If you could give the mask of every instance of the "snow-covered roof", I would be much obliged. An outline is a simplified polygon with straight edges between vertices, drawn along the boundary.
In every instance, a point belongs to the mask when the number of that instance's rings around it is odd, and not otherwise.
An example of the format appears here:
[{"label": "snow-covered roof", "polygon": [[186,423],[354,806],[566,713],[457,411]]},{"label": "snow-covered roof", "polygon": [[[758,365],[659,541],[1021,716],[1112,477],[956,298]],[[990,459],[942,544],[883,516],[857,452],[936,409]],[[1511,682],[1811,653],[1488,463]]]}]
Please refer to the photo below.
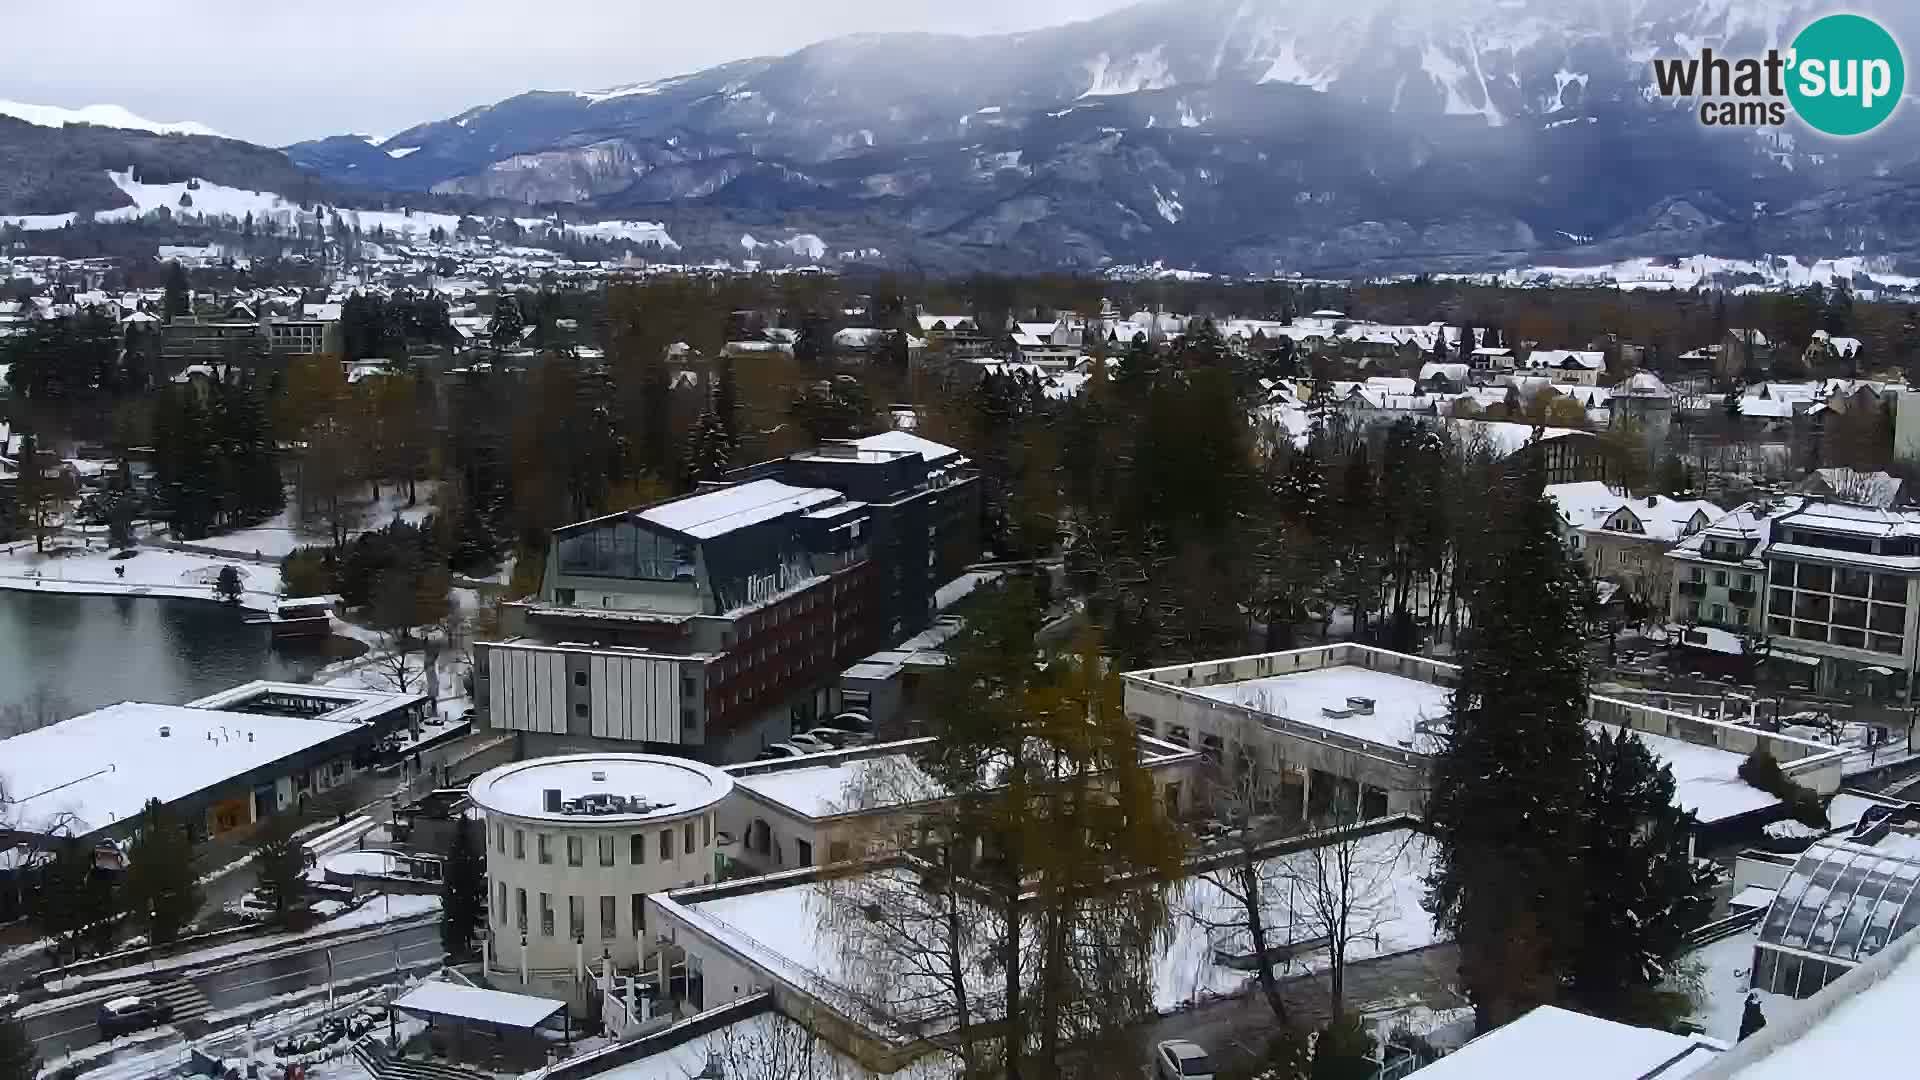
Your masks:
[{"label": "snow-covered roof", "polygon": [[1615,1022],[1552,1006],[1540,1006],[1518,1019],[1469,1042],[1453,1053],[1415,1072],[1423,1080],[1504,1080],[1551,1075],[1557,1080],[1641,1080],[1656,1075],[1665,1080],[1686,1076],[1709,1064],[1725,1047],[1721,1042],[1699,1035],[1687,1036]]},{"label": "snow-covered roof", "polygon": [[[1497,453],[1504,457],[1517,452],[1526,447],[1534,438],[1535,428],[1528,424],[1511,422],[1455,419],[1450,421],[1458,437],[1484,436]],[[1541,441],[1591,434],[1573,429],[1546,427],[1539,430]]]},{"label": "snow-covered roof", "polygon": [[1426,382],[1438,375],[1455,382],[1465,382],[1471,369],[1465,363],[1451,363],[1429,362],[1422,366],[1418,378],[1420,382]]},{"label": "snow-covered roof", "polygon": [[1849,501],[1879,508],[1891,507],[1899,498],[1903,481],[1883,471],[1863,472],[1844,467],[1816,469],[1816,474],[1829,493]]},{"label": "snow-covered roof", "polygon": [[123,702],[0,741],[0,775],[25,828],[37,831],[55,828],[68,818],[73,834],[84,835],[138,815],[150,797],[170,803],[360,730],[357,724],[335,720],[255,714],[181,705]]},{"label": "snow-covered roof", "polygon": [[1556,503],[1569,524],[1582,529],[1604,529],[1610,519],[1623,509],[1629,512],[1640,527],[1640,532],[1651,538],[1672,542],[1680,540],[1697,526],[1708,524],[1722,513],[1719,506],[1703,500],[1684,500],[1663,496],[1633,497],[1603,482],[1588,481],[1548,485],[1545,491]]},{"label": "snow-covered roof", "polygon": [[564,1001],[462,985],[440,980],[430,980],[421,983],[394,1002],[395,1008],[412,1013],[477,1021],[524,1029],[532,1028],[567,1007]]},{"label": "snow-covered roof", "polygon": [[1623,385],[1616,389],[1616,393],[1641,398],[1670,398],[1672,395],[1662,380],[1653,372],[1643,371],[1631,375]]},{"label": "snow-covered roof", "polygon": [[689,496],[649,508],[638,515],[647,523],[697,539],[711,539],[739,529],[794,513],[810,510],[842,498],[839,492],[824,488],[800,488],[772,480],[760,480]]},{"label": "snow-covered roof", "polygon": [[960,450],[918,436],[906,431],[896,430],[852,440],[853,445],[864,451],[878,451],[916,453],[922,456],[928,465],[936,465],[960,454]]},{"label": "snow-covered roof", "polygon": [[1535,349],[1529,356],[1526,362],[1528,367],[1574,368],[1597,371],[1605,369],[1605,354],[1599,351],[1573,350],[1549,350]]},{"label": "snow-covered roof", "polygon": [[[733,789],[734,778],[710,765],[688,759],[642,754],[605,753],[547,757],[501,765],[475,778],[468,791],[474,802],[485,810],[520,818],[584,825],[619,825],[673,819],[702,812],[721,800]],[[546,791],[558,790],[563,801],[591,795],[606,795],[645,800],[645,804],[629,804],[624,812],[608,814],[570,814],[546,809]]]}]

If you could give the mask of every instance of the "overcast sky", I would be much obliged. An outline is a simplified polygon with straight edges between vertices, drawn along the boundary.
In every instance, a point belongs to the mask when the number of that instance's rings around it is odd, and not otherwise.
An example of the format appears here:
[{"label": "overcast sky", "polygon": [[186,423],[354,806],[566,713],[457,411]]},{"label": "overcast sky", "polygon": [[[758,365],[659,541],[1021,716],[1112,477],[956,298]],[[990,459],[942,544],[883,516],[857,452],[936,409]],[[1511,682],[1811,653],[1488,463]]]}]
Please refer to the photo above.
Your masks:
[{"label": "overcast sky", "polygon": [[988,33],[1030,29],[1115,10],[1128,0],[429,0],[336,0],[313,7],[276,0],[60,0],[34,6],[31,27],[14,11],[4,21],[14,32],[0,33],[0,100],[70,107],[115,103],[155,121],[200,121],[227,135],[272,145],[341,132],[383,136],[530,89],[593,89],[692,71],[729,59],[788,52],[805,44],[854,31],[912,30]]}]

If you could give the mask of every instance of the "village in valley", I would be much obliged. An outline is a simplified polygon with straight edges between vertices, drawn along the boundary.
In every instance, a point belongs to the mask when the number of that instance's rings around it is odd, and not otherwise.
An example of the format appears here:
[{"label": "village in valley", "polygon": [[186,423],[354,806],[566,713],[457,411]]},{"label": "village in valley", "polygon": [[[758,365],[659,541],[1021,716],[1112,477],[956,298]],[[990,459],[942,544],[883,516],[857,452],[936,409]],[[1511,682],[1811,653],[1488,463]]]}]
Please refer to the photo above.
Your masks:
[{"label": "village in valley", "polygon": [[[1920,992],[1920,225],[1900,38],[1920,40],[1920,5],[1870,0],[1843,16],[1741,0],[1097,1],[501,5],[251,6],[242,18],[187,18],[107,0],[0,31],[0,1080],[1823,1080],[1897,1071]],[[1821,88],[1739,89],[1789,64],[1834,74]]]}]

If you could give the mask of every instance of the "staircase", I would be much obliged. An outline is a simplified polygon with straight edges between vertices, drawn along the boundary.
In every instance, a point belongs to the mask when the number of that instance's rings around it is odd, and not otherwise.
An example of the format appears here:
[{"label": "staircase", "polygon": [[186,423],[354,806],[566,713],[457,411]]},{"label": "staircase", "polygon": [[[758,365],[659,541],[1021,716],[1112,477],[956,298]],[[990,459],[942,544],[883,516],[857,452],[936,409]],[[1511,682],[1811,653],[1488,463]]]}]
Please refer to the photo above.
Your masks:
[{"label": "staircase", "polygon": [[196,1030],[205,1029],[204,1018],[210,1010],[210,1003],[204,994],[192,983],[184,979],[175,979],[154,984],[147,995],[156,1001],[171,1008],[169,1023],[186,1031],[191,1024]]},{"label": "staircase", "polygon": [[391,1056],[374,1041],[370,1040],[354,1047],[353,1054],[356,1060],[378,1080],[491,1080],[488,1074],[451,1065],[422,1060],[407,1059]]}]

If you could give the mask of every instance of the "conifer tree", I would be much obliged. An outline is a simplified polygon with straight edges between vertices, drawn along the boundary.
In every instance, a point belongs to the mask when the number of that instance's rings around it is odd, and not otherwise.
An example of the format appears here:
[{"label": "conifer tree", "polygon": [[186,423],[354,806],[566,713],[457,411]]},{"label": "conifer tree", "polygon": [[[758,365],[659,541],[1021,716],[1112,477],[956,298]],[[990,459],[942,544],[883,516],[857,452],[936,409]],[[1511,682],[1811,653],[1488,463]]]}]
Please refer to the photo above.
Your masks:
[{"label": "conifer tree", "polygon": [[192,840],[183,824],[157,799],[150,799],[143,811],[139,833],[129,852],[129,867],[124,885],[129,914],[145,924],[150,941],[158,946],[173,942],[200,907],[202,895],[192,868]]},{"label": "conifer tree", "polygon": [[273,907],[275,919],[283,922],[301,897],[305,862],[303,846],[294,838],[294,821],[290,814],[282,813],[271,816],[261,826],[252,851],[256,875],[256,889],[260,896]]},{"label": "conifer tree", "polygon": [[1602,731],[1591,739],[1586,786],[1582,863],[1586,888],[1581,930],[1565,976],[1568,992],[1583,1011],[1631,1023],[1663,1027],[1687,1012],[1687,1002],[1657,993],[1684,949],[1686,933],[1708,921],[1720,875],[1711,864],[1696,862],[1687,850],[1693,815],[1677,806],[1672,768],[1658,760],[1637,735]]},{"label": "conifer tree", "polygon": [[1496,571],[1475,599],[1473,627],[1452,699],[1451,720],[1435,755],[1428,815],[1439,846],[1426,904],[1459,945],[1463,981],[1482,1031],[1506,1022],[1534,1006],[1554,1000],[1580,927],[1584,894],[1581,876],[1588,752],[1584,720],[1587,673],[1584,627],[1590,587],[1560,538],[1557,510],[1542,491],[1543,473],[1536,454],[1510,516]]},{"label": "conifer tree", "polygon": [[486,890],[485,861],[471,821],[459,821],[451,837],[442,880],[442,905],[441,934],[444,948],[452,956],[466,955],[485,924]]},{"label": "conifer tree", "polygon": [[39,1059],[33,1042],[23,1024],[14,1016],[10,1007],[0,1005],[0,1080],[37,1080]]},{"label": "conifer tree", "polygon": [[169,262],[163,298],[163,316],[167,322],[191,313],[191,301],[188,278],[185,269],[177,262]]}]

